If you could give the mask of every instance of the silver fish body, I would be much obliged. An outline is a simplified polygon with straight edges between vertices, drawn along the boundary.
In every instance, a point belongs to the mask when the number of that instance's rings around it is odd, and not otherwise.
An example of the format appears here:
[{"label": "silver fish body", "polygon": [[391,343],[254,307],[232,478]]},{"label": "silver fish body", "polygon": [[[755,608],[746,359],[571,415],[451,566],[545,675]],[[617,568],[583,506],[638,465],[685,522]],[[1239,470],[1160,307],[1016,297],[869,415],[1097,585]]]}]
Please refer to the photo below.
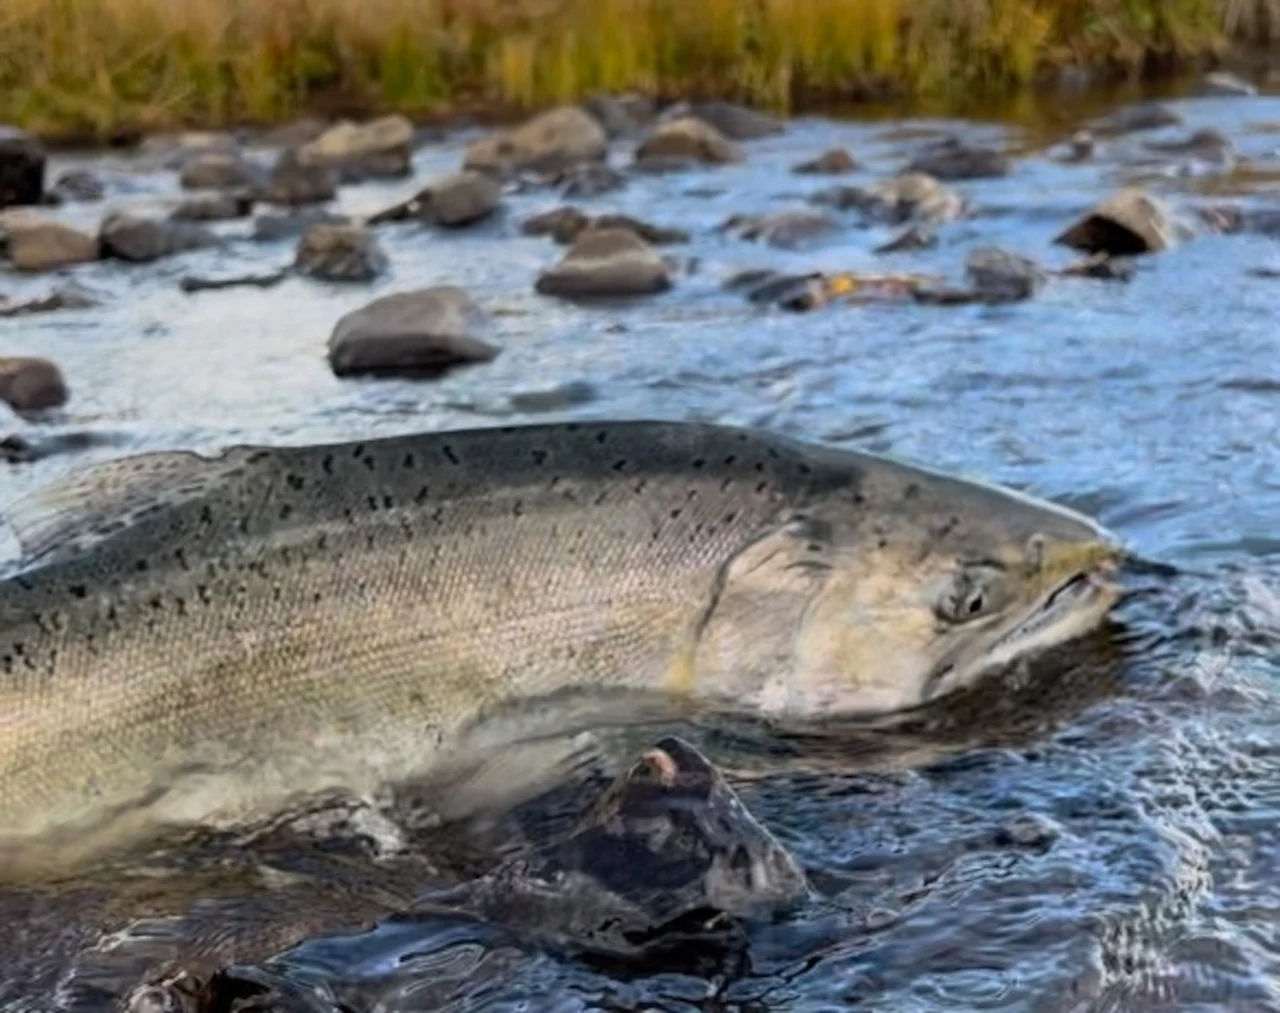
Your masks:
[{"label": "silver fish body", "polygon": [[[519,715],[559,695],[647,694],[672,703],[710,701],[748,711],[808,715],[908,707],[977,674],[987,649],[1009,653],[1028,623],[1083,578],[1091,591],[1048,625],[1069,636],[1096,622],[1112,599],[1096,569],[1115,543],[1084,517],[1010,492],[894,462],[746,430],[698,424],[640,421],[522,426],[410,435],[323,446],[234,448],[214,458],[173,452],[118,459],[38,493],[8,515],[29,556],[20,571],[0,582],[0,856],[89,849],[157,822],[235,818],[295,793],[337,786],[361,791],[424,768],[457,749],[491,711]],[[972,606],[974,581],[987,592],[978,620],[950,614],[958,593]],[[1046,642],[1044,619],[1036,619],[1035,645]]]}]

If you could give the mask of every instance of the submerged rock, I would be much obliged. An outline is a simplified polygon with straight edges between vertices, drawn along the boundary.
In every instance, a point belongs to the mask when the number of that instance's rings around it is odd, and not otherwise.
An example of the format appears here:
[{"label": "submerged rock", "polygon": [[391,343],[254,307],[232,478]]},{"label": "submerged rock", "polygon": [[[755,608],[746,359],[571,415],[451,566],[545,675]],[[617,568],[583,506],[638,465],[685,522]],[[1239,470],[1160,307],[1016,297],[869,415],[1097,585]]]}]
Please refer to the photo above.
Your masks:
[{"label": "submerged rock", "polygon": [[785,123],[777,118],[742,105],[721,100],[713,100],[689,105],[681,104],[665,112],[664,119],[670,120],[691,116],[709,125],[726,138],[733,141],[748,141],[785,133]]},{"label": "submerged rock", "polygon": [[62,406],[67,402],[69,394],[66,383],[58,366],[48,359],[36,357],[0,357],[0,401],[4,401],[17,412],[33,412]]},{"label": "submerged rock", "polygon": [[501,202],[501,190],[497,181],[487,174],[466,170],[436,178],[409,200],[378,213],[369,219],[370,225],[413,219],[448,228],[461,228],[487,219],[499,209]]},{"label": "submerged rock", "polygon": [[9,221],[5,227],[8,255],[15,268],[21,271],[36,272],[97,260],[100,254],[99,243],[96,238],[59,222],[50,220]]},{"label": "submerged rock", "polygon": [[747,926],[789,912],[812,896],[808,880],[798,862],[753,816],[706,757],[684,740],[668,735],[634,761],[565,835],[477,880],[427,898],[414,907],[415,914],[463,911],[558,952],[659,966],[664,970],[694,969],[705,960],[713,965],[724,951],[744,952]]},{"label": "submerged rock", "polygon": [[786,209],[761,216],[735,216],[725,223],[725,228],[736,230],[741,238],[751,241],[761,241],[771,246],[790,249],[802,246],[812,241],[831,236],[840,230],[840,223],[827,212],[802,209]]},{"label": "submerged rock", "polygon": [[560,262],[539,276],[534,288],[540,294],[570,299],[638,296],[658,293],[671,288],[670,268],[651,248],[631,230],[616,228],[587,229],[579,235]]},{"label": "submerged rock", "polygon": [[915,156],[906,169],[906,173],[918,173],[927,175],[939,180],[966,180],[1005,177],[1012,171],[1012,163],[1004,153],[988,147],[972,145],[957,138],[948,138],[929,146]]},{"label": "submerged rock", "polygon": [[985,246],[973,249],[966,259],[966,275],[973,288],[985,302],[1007,302],[1024,300],[1032,297],[1042,289],[1047,279],[1043,270],[1032,259],[992,246]]},{"label": "submerged rock", "polygon": [[967,213],[968,207],[963,198],[935,178],[926,174],[913,172],[899,175],[866,187],[840,185],[814,194],[810,199],[812,203],[834,207],[840,210],[855,210],[870,220],[893,225],[915,222],[938,225],[954,221]]},{"label": "submerged rock", "polygon": [[1096,122],[1095,129],[1100,134],[1114,136],[1180,125],[1184,122],[1182,117],[1168,106],[1157,102],[1150,102],[1124,108]]},{"label": "submerged rock", "polygon": [[180,280],[179,287],[184,293],[189,293],[238,287],[251,287],[266,288],[271,287],[283,281],[292,274],[292,269],[285,268],[263,274],[247,274],[211,277],[187,275]]},{"label": "submerged rock", "polygon": [[657,245],[688,242],[689,234],[681,230],[652,225],[626,215],[614,214],[591,216],[571,206],[563,206],[535,216],[525,221],[520,228],[523,234],[532,236],[549,235],[558,243],[563,245],[571,243],[583,232],[590,228],[600,229],[617,228],[629,230],[646,242]]},{"label": "submerged rock", "polygon": [[553,174],[548,181],[551,185],[560,187],[562,196],[586,199],[626,187],[628,181],[625,175],[604,162],[591,162],[578,164],[558,173]]},{"label": "submerged rock", "polygon": [[225,192],[212,192],[198,195],[185,200],[172,211],[170,217],[178,221],[216,221],[233,220],[246,217],[253,212],[254,198],[248,194]]},{"label": "submerged rock", "polygon": [[1061,160],[1068,163],[1079,163],[1088,161],[1095,157],[1098,147],[1097,140],[1092,131],[1085,129],[1080,129],[1075,132],[1067,142],[1066,151],[1061,155]]},{"label": "submerged rock", "polygon": [[412,170],[413,125],[406,117],[397,114],[385,116],[360,124],[345,120],[329,128],[313,140],[295,149],[298,165],[331,169],[344,181],[355,182],[372,178],[396,178],[408,176]]},{"label": "submerged rock", "polygon": [[522,171],[552,172],[562,170],[576,163],[604,160],[607,152],[607,138],[604,129],[596,119],[578,106],[563,106],[541,113],[515,129],[477,140],[469,145],[464,156],[464,168],[505,176]]},{"label": "submerged rock", "polygon": [[309,165],[301,161],[297,151],[292,149],[282,152],[260,194],[262,200],[276,205],[295,206],[327,202],[337,196],[338,174],[331,166],[321,164]]},{"label": "submerged rock", "polygon": [[884,243],[876,247],[873,252],[879,254],[885,254],[923,250],[936,246],[938,241],[937,231],[930,225],[926,224],[911,224]]},{"label": "submerged rock", "polygon": [[38,139],[24,131],[0,124],[0,208],[19,205],[35,205],[41,203],[43,197],[46,166],[46,154],[43,146]]},{"label": "submerged rock", "polygon": [[742,152],[713,126],[696,117],[684,117],[661,124],[640,144],[635,153],[636,168],[649,171],[664,171],[685,169],[703,165],[723,165],[742,161]]},{"label": "submerged rock", "polygon": [[262,182],[263,173],[260,168],[248,162],[237,153],[211,152],[193,156],[184,165],[180,174],[180,184],[184,189],[197,190],[226,190],[251,187]]},{"label": "submerged rock", "polygon": [[298,238],[314,225],[352,225],[351,219],[346,216],[319,209],[306,210],[284,213],[271,212],[260,214],[254,218],[252,238],[257,241],[267,242]]},{"label": "submerged rock", "polygon": [[1113,257],[1105,253],[1098,253],[1086,257],[1059,270],[1059,274],[1063,276],[1127,282],[1131,280],[1136,272],[1136,265],[1132,259],[1125,257]]},{"label": "submerged rock", "polygon": [[1089,210],[1074,224],[1055,237],[1053,242],[1089,253],[1104,253],[1114,256],[1130,256],[1162,251],[1173,245],[1176,234],[1170,215],[1161,202],[1139,188],[1127,187],[1115,192]]},{"label": "submerged rock", "polygon": [[792,172],[798,174],[811,174],[832,175],[845,174],[856,171],[859,167],[858,163],[846,148],[832,148],[818,157],[797,164],[792,167]]},{"label": "submerged rock", "polygon": [[140,217],[124,212],[115,212],[102,221],[99,236],[103,255],[133,262],[149,262],[180,253],[217,245],[219,241],[217,236],[200,225],[178,221]]},{"label": "submerged rock", "polygon": [[1196,94],[1202,97],[1245,97],[1257,95],[1258,91],[1257,87],[1235,74],[1223,71],[1217,71],[1205,75],[1198,84]]},{"label": "submerged rock", "polygon": [[321,280],[339,282],[369,282],[384,273],[390,264],[387,256],[371,232],[361,227],[346,225],[321,225],[312,226],[300,239],[295,255],[294,267],[300,274]]},{"label": "submerged rock", "polygon": [[644,96],[632,94],[618,95],[592,95],[582,102],[582,108],[600,124],[609,139],[617,139],[636,136],[653,120],[655,113],[654,103]]},{"label": "submerged rock", "polygon": [[89,169],[71,169],[60,174],[54,184],[51,191],[62,202],[90,202],[101,200],[105,195],[105,186],[101,179]]},{"label": "submerged rock", "polygon": [[98,305],[99,299],[91,292],[74,284],[57,287],[47,295],[12,303],[0,299],[0,317],[6,318],[31,315],[69,309],[87,309]]},{"label": "submerged rock", "polygon": [[466,364],[492,361],[500,350],[480,337],[488,328],[488,318],[465,291],[455,286],[439,286],[385,296],[340,318],[329,340],[328,356],[332,371],[339,376],[438,376],[451,369]]},{"label": "submerged rock", "polygon": [[1146,141],[1143,146],[1150,150],[1165,153],[1178,154],[1211,161],[1220,161],[1228,159],[1234,154],[1234,146],[1229,138],[1220,131],[1213,128],[1206,128],[1195,131],[1187,137],[1163,141]]}]

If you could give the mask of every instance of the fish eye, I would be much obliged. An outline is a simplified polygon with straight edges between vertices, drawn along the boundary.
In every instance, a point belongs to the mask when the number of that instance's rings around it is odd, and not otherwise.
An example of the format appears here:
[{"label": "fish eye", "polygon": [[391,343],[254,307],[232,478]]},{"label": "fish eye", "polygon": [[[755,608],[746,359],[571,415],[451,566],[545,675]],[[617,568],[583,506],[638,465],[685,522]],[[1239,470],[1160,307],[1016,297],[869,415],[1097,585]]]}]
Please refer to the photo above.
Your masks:
[{"label": "fish eye", "polygon": [[1005,595],[1003,576],[999,570],[988,566],[968,566],[957,573],[950,586],[943,591],[935,606],[935,612],[940,619],[953,624],[969,622],[988,615],[1002,607]]}]

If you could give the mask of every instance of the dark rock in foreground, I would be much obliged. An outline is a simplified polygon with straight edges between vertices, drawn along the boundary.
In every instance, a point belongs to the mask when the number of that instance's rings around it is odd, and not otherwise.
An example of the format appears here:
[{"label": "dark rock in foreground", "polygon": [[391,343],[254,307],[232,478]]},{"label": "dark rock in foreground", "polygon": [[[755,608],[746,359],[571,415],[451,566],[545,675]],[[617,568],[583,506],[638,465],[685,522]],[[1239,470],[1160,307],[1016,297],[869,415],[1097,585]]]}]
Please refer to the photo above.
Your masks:
[{"label": "dark rock in foreground", "polygon": [[906,173],[922,173],[943,181],[967,180],[1005,177],[1012,171],[1012,163],[1006,155],[994,149],[973,145],[956,138],[949,138],[929,146],[915,156],[906,169]]},{"label": "dark rock in foreground", "polygon": [[984,246],[972,250],[966,259],[966,275],[974,289],[985,302],[1008,302],[1024,300],[1032,297],[1042,289],[1047,279],[1042,269],[1032,259],[992,246]]},{"label": "dark rock in foreground", "polygon": [[67,386],[60,370],[54,363],[46,359],[35,357],[0,358],[0,400],[5,402],[18,412],[30,412],[59,407],[66,403],[69,395]]},{"label": "dark rock in foreground", "polygon": [[1092,254],[1102,253],[1122,257],[1162,251],[1172,246],[1175,240],[1175,230],[1168,212],[1162,203],[1139,188],[1127,187],[1117,191],[1086,212],[1078,221],[1056,237],[1053,242]]},{"label": "dark rock in foreground", "polygon": [[640,144],[635,153],[635,168],[647,171],[673,171],[701,166],[723,165],[742,161],[742,152],[713,126],[696,117],[685,117],[662,123]]},{"label": "dark rock in foreground", "polygon": [[216,235],[199,225],[177,221],[139,217],[125,212],[116,212],[107,217],[102,223],[99,237],[104,256],[140,263],[155,261],[167,256],[217,245],[219,241]]},{"label": "dark rock in foreground", "polygon": [[43,197],[46,162],[46,155],[43,145],[33,136],[25,132],[8,126],[0,125],[0,208],[18,205],[35,205],[41,203]]},{"label": "dark rock in foreground", "polygon": [[464,364],[492,361],[500,350],[479,337],[488,327],[486,316],[466,292],[454,286],[440,286],[385,296],[339,319],[327,345],[331,370],[338,376],[436,376]]},{"label": "dark rock in foreground", "polygon": [[338,282],[369,282],[384,273],[389,265],[389,260],[373,234],[357,225],[312,225],[300,239],[295,255],[294,267],[300,274],[320,280]]},{"label": "dark rock in foreground", "polygon": [[655,294],[669,289],[672,284],[669,267],[648,245],[628,228],[587,229],[579,235],[560,262],[539,276],[534,289],[540,294],[570,299],[613,298]]},{"label": "dark rock in foreground", "polygon": [[834,175],[845,174],[856,171],[859,167],[858,163],[846,148],[833,148],[817,157],[797,164],[792,167],[792,172],[799,174]]}]

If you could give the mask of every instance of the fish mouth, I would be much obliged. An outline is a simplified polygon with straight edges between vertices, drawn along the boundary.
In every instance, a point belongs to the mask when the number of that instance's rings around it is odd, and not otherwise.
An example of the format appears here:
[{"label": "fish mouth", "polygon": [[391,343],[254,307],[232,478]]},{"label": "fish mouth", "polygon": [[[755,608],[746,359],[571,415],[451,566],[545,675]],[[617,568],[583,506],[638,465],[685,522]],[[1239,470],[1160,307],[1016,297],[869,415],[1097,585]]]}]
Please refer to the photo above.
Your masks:
[{"label": "fish mouth", "polygon": [[1121,596],[1122,588],[1114,578],[1116,566],[1110,562],[1090,569],[1077,571],[1055,585],[1043,595],[1010,627],[989,643],[982,645],[969,659],[949,661],[943,664],[930,680],[927,699],[935,699],[962,685],[966,685],[993,671],[1005,669],[1015,662],[1086,634],[1101,622]]}]

